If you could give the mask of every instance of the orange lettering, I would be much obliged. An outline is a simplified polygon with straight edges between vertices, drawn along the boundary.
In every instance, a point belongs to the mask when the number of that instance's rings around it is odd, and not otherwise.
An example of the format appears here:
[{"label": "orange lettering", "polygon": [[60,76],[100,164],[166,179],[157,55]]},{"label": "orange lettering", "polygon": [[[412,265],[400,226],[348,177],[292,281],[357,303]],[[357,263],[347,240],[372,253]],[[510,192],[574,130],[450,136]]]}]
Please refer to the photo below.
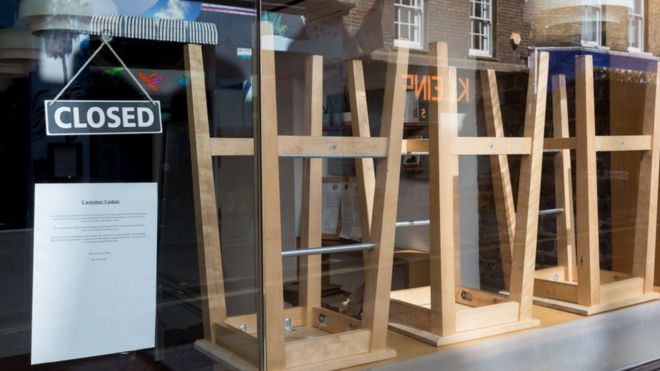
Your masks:
[{"label": "orange lettering", "polygon": [[424,95],[424,99],[427,100],[428,91],[427,90],[427,81],[426,83],[427,77],[423,76],[420,84],[418,86],[417,81],[417,79],[415,79],[416,84],[415,85],[416,98],[419,99],[422,94]]},{"label": "orange lettering", "polygon": [[402,77],[406,79],[406,85],[405,89],[406,91],[411,90],[415,89],[414,88],[415,83],[412,81],[416,81],[417,75],[407,74]]}]

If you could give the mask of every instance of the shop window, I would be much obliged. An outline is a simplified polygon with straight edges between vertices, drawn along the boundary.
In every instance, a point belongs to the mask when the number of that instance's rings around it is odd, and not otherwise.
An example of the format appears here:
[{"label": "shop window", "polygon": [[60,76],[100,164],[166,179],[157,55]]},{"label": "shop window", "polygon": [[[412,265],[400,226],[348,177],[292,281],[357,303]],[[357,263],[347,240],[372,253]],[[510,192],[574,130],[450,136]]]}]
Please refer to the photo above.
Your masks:
[{"label": "shop window", "polygon": [[583,9],[582,26],[582,44],[586,46],[602,46],[601,37],[601,5],[585,5]]},{"label": "shop window", "polygon": [[629,12],[628,41],[629,50],[639,52],[643,51],[644,35],[644,0],[634,0],[633,5]]},{"label": "shop window", "polygon": [[492,40],[493,36],[492,13],[492,0],[470,0],[470,38],[471,42],[470,51],[470,55],[477,56],[492,56]]},{"label": "shop window", "polygon": [[424,20],[424,0],[395,0],[395,15],[394,19],[395,29],[395,36],[394,45],[399,46],[413,48],[423,48]]}]

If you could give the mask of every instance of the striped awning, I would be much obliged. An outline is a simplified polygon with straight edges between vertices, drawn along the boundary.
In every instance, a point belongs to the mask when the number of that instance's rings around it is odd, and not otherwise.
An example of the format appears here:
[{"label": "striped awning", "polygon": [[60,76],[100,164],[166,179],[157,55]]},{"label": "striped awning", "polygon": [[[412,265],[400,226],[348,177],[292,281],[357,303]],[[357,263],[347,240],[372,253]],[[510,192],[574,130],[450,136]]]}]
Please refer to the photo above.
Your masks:
[{"label": "striped awning", "polygon": [[193,22],[180,20],[127,16],[109,15],[92,17],[90,25],[90,34],[95,35],[147,40],[164,41],[193,44],[217,45],[218,41],[218,32],[215,24],[204,22]]}]

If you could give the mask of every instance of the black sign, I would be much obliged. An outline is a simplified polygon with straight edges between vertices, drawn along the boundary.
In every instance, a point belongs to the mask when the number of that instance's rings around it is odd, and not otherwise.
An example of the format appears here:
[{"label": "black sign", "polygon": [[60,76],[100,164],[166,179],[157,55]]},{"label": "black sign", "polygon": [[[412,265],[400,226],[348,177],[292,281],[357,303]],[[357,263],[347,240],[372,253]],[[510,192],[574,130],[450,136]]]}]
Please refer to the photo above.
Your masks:
[{"label": "black sign", "polygon": [[99,135],[122,134],[151,134],[162,133],[162,126],[160,106],[160,101],[86,101],[64,100],[53,101],[47,99],[45,106],[47,136],[77,135]]}]

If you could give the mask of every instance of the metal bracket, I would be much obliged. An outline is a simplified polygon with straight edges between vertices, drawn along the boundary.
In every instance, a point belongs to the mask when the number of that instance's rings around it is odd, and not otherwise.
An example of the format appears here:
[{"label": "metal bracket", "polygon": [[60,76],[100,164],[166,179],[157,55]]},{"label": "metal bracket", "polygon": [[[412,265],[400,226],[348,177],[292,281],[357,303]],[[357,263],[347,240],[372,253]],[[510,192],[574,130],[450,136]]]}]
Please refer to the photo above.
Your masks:
[{"label": "metal bracket", "polygon": [[288,317],[284,319],[284,328],[285,332],[291,333],[296,331],[293,326],[292,323],[292,321],[290,317]]}]

